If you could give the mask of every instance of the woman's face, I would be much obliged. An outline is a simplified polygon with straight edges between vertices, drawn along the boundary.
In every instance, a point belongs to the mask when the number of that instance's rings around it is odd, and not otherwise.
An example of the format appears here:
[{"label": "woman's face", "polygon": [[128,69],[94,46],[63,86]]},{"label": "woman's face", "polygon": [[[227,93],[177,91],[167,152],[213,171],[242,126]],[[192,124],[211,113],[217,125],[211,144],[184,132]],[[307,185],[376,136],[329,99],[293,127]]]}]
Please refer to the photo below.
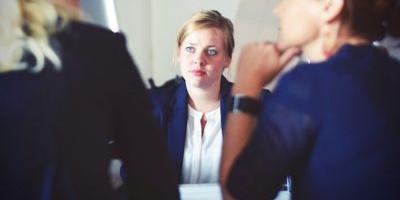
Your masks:
[{"label": "woman's face", "polygon": [[215,86],[219,86],[220,81],[224,68],[230,64],[230,59],[224,47],[224,36],[221,30],[217,28],[204,28],[190,33],[183,41],[179,49],[178,58],[181,72],[187,84],[197,87],[204,88]]},{"label": "woman's face", "polygon": [[285,48],[295,46],[302,47],[316,40],[319,34],[319,20],[323,5],[321,0],[281,0],[274,10],[274,14],[279,18],[279,41],[278,41],[282,48]]}]

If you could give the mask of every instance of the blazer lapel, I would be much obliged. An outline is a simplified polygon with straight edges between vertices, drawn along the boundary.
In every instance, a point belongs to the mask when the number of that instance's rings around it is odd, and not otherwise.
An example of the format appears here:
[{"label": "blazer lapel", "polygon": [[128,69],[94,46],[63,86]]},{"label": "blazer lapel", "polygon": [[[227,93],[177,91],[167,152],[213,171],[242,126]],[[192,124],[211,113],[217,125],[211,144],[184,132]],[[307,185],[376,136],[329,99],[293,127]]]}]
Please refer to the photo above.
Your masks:
[{"label": "blazer lapel", "polygon": [[187,123],[188,114],[188,110],[187,106],[188,102],[188,96],[184,80],[182,81],[178,87],[175,94],[175,99],[171,102],[170,106],[171,110],[171,116],[169,117],[168,130],[168,147],[171,153],[172,158],[175,166],[178,171],[177,172],[179,178],[178,181],[181,182],[181,175],[183,160],[184,148],[185,144]]},{"label": "blazer lapel", "polygon": [[220,103],[221,121],[222,133],[224,133],[224,126],[226,121],[227,111],[228,113],[228,108],[230,93],[232,85],[224,76],[222,76],[221,81],[221,88],[220,99]]}]

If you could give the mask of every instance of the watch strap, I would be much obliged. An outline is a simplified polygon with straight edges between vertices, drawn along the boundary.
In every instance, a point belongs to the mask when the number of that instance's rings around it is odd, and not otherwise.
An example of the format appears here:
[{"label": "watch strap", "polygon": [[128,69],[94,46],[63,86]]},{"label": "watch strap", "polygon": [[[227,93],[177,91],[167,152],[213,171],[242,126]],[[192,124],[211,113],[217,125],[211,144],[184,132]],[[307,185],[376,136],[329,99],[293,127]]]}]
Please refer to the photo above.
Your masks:
[{"label": "watch strap", "polygon": [[229,106],[229,110],[232,112],[241,112],[250,114],[256,116],[260,113],[261,104],[259,100],[253,97],[246,96],[242,94],[237,94],[233,96],[232,96],[230,100]]}]

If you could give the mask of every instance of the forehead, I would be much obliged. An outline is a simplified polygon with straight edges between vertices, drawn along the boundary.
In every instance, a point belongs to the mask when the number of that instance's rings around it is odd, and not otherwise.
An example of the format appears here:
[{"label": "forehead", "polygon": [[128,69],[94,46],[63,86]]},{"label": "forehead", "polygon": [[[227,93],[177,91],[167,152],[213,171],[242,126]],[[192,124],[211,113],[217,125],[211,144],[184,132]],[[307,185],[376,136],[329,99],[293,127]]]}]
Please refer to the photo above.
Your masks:
[{"label": "forehead", "polygon": [[223,46],[224,40],[224,35],[221,30],[217,28],[212,27],[210,28],[204,28],[193,31],[186,36],[183,40],[183,44],[187,44],[190,43],[194,45],[205,45],[210,46],[208,45],[219,46]]},{"label": "forehead", "polygon": [[321,0],[281,0],[280,3],[282,5],[294,7],[300,6],[304,7],[302,6],[313,6],[317,4],[315,3],[320,3],[323,1]]}]

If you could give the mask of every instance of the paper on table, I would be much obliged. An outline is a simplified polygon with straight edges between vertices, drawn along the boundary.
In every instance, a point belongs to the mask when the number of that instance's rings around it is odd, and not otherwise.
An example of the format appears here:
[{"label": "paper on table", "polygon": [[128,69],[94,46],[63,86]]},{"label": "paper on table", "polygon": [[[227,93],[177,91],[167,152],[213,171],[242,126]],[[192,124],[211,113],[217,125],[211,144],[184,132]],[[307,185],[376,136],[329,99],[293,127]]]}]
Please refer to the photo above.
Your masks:
[{"label": "paper on table", "polygon": [[209,184],[183,184],[179,185],[180,197],[181,195],[181,200],[222,200],[221,190],[220,189],[219,184],[215,183],[211,183]]},{"label": "paper on table", "polygon": [[[219,184],[215,183],[211,183],[209,184],[183,184],[179,185],[179,188],[181,200],[222,200],[222,196]],[[290,200],[290,192],[286,191],[280,191],[275,199],[276,200]]]}]

